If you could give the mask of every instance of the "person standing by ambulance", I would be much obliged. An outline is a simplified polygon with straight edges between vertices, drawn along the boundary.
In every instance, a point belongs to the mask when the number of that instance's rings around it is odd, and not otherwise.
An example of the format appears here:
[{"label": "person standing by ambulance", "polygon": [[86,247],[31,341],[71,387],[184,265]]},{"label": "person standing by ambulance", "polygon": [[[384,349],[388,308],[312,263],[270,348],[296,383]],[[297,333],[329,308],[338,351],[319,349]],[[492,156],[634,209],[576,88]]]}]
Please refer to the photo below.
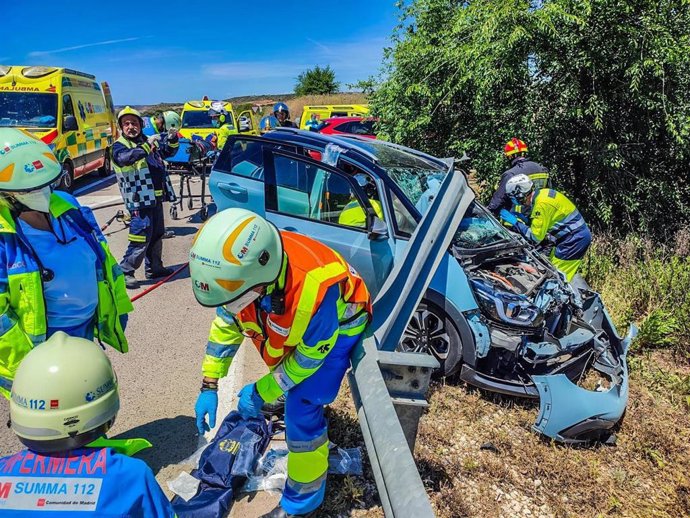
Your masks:
[{"label": "person standing by ambulance", "polygon": [[128,345],[124,332],[128,314],[133,308],[125,288],[124,277],[90,209],[82,206],[68,193],[53,190],[53,186],[61,180],[62,168],[48,146],[27,132],[0,127],[0,252],[0,393],[8,399],[16,370],[24,358],[33,348],[58,331],[89,340],[96,338],[123,353],[127,352]]},{"label": "person standing by ambulance", "polygon": [[162,259],[162,240],[165,230],[163,207],[163,201],[176,202],[176,197],[163,160],[175,154],[179,145],[177,132],[173,127],[168,133],[153,135],[147,139],[142,133],[143,120],[138,111],[127,106],[117,114],[121,135],[112,147],[112,162],[126,207],[132,216],[129,231],[129,245],[120,264],[125,276],[126,286],[129,290],[139,288],[139,283],[134,274],[144,260],[147,280],[171,275],[172,270],[163,266]]},{"label": "person standing by ambulance", "polygon": [[195,298],[202,306],[217,307],[217,316],[212,325],[202,367],[203,375],[201,390],[195,408],[199,434],[215,426],[218,398],[217,393],[218,379],[226,375],[233,358],[245,337],[253,341],[271,372],[254,383],[247,384],[239,393],[238,411],[245,417],[258,417],[264,403],[272,403],[285,394],[285,420],[288,451],[288,477],[280,505],[262,518],[279,518],[308,515],[319,507],[324,497],[328,464],[329,439],[323,406],[334,401],[350,361],[351,351],[361,339],[371,317],[370,295],[361,277],[338,253],[319,242],[301,234],[279,230],[259,215],[243,209],[233,208],[217,213],[200,229],[190,252],[190,271]]}]

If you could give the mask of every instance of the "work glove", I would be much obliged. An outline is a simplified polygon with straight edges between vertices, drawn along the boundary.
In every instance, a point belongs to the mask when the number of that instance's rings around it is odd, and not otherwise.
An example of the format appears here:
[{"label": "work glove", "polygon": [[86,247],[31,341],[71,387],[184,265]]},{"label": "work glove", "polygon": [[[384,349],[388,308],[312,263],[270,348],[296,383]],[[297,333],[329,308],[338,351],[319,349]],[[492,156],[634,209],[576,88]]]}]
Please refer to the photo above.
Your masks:
[{"label": "work glove", "polygon": [[500,218],[506,223],[511,226],[514,226],[518,221],[518,219],[516,215],[505,209],[501,209],[500,214]]},{"label": "work glove", "polygon": [[[216,424],[216,419],[218,403],[218,395],[216,390],[203,390],[198,397],[195,406],[196,423],[199,435],[203,435],[206,431],[210,431]],[[208,425],[206,422],[206,415],[208,415]]]},{"label": "work glove", "polygon": [[158,144],[156,143],[161,139],[161,135],[159,134],[155,134],[150,136],[147,138],[147,143],[152,147]]},{"label": "work glove", "polygon": [[261,415],[261,411],[264,401],[257,391],[255,383],[250,383],[243,387],[238,394],[239,398],[238,405],[238,412],[245,418],[258,417]]},{"label": "work glove", "polygon": [[177,130],[174,128],[170,128],[168,131],[168,141],[172,143],[176,143],[177,142],[179,138]]}]

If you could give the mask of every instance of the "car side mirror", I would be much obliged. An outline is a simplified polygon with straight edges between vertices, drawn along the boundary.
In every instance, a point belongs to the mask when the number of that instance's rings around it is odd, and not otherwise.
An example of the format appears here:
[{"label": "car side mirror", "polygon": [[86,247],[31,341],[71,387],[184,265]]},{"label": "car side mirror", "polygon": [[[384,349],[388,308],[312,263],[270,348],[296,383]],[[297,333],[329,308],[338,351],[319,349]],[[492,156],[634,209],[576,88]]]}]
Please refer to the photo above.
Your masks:
[{"label": "car side mirror", "polygon": [[74,115],[68,115],[63,117],[63,131],[73,131],[78,130],[78,124],[76,119]]},{"label": "car side mirror", "polygon": [[379,240],[388,238],[388,228],[385,222],[378,217],[374,215],[368,234],[369,240]]}]

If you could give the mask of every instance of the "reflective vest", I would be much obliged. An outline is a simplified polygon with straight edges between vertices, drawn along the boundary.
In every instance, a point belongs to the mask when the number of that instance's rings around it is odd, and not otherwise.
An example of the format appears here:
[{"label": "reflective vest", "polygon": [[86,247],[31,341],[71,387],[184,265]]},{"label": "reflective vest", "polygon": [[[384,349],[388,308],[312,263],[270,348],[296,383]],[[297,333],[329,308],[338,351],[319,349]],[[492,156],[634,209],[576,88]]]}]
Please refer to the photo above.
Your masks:
[{"label": "reflective vest", "polygon": [[581,259],[585,254],[591,242],[591,234],[585,220],[572,202],[563,194],[552,189],[543,189],[535,193],[531,208],[529,228],[520,222],[515,226],[524,236],[535,243],[539,243],[546,239],[555,246],[555,257],[566,260]]},{"label": "reflective vest", "polygon": [[[341,225],[357,227],[362,228],[366,228],[366,215],[364,209],[358,200],[352,200],[344,207],[339,217],[338,222]],[[381,204],[378,200],[370,199],[370,203],[377,217],[383,220],[384,219]]]},{"label": "reflective vest", "polygon": [[[111,160],[125,204],[126,209],[133,211],[157,205],[156,194],[152,178],[146,158],[143,158],[133,164],[126,166],[119,166],[115,160]],[[164,201],[174,202],[176,197],[167,172],[163,171],[164,179],[164,192],[157,195],[163,194]],[[116,141],[129,149],[137,148],[137,144],[122,136]],[[177,143],[170,147],[177,147]]]},{"label": "reflective vest", "polygon": [[[6,282],[0,282],[0,392],[8,399],[16,370],[22,360],[34,346],[45,341],[47,329],[47,319],[40,268],[32,250],[6,205],[0,208],[0,258],[0,278],[5,278]],[[63,224],[85,239],[97,257],[98,300],[95,335],[101,340],[121,352],[127,352],[128,346],[119,316],[131,312],[133,308],[125,287],[124,278],[118,263],[111,253],[106,242],[91,215],[82,214],[78,203],[71,195],[61,192],[54,192],[50,200],[50,211],[52,216],[61,220]]]},{"label": "reflective vest", "polygon": [[[216,147],[221,152],[228,138],[232,135],[236,133],[233,126],[229,124],[225,124],[216,129],[217,138]],[[225,117],[232,117],[229,114]]]},{"label": "reflective vest", "polygon": [[276,365],[300,343],[312,317],[318,308],[328,288],[336,284],[340,284],[342,305],[339,309],[339,317],[345,317],[349,308],[359,306],[371,315],[370,295],[363,280],[338,253],[319,242],[300,234],[284,231],[280,231],[283,241],[284,251],[287,256],[287,268],[281,275],[284,279],[285,310],[283,314],[267,314],[261,311],[257,312],[255,303],[238,313],[238,319],[246,331],[255,331],[255,336],[252,340],[267,365],[271,367]]}]

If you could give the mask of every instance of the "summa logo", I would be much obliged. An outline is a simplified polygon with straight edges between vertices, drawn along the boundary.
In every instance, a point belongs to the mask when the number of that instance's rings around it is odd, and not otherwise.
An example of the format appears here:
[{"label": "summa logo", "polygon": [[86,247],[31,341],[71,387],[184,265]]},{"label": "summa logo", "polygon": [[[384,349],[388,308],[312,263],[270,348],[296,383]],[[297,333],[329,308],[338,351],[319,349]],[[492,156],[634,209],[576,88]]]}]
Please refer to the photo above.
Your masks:
[{"label": "summa logo", "polygon": [[12,484],[11,482],[7,482],[5,483],[1,483],[0,486],[0,499],[8,499],[12,488]]}]

